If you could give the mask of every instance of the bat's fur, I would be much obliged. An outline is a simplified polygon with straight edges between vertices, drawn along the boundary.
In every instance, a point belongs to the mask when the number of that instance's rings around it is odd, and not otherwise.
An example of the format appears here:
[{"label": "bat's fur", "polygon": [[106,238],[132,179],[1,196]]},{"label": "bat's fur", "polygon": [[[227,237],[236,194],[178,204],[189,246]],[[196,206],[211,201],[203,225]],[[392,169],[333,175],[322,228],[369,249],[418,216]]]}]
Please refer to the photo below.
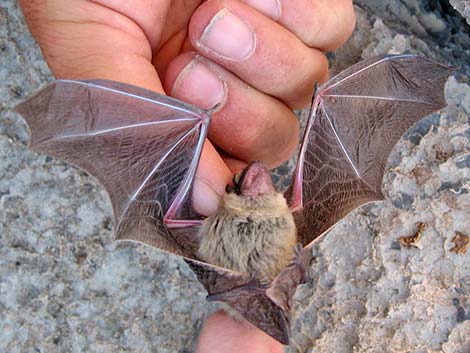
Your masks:
[{"label": "bat's fur", "polygon": [[281,270],[285,268],[294,257],[294,247],[296,243],[296,235],[295,224],[285,198],[281,193],[274,192],[258,197],[252,197],[231,193],[225,194],[222,204],[218,212],[206,219],[200,231],[200,241],[199,256],[209,263],[255,276],[263,282],[271,282]]}]

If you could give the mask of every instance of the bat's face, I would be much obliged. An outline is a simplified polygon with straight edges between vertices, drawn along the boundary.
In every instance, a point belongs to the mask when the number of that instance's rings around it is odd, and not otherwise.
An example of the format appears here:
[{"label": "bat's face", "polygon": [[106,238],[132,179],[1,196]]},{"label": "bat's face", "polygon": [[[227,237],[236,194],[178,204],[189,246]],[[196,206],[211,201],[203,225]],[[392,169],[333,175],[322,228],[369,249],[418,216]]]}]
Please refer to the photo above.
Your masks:
[{"label": "bat's face", "polygon": [[273,193],[277,191],[273,184],[272,179],[267,168],[263,164],[259,162],[253,162],[244,169],[241,175],[238,183],[241,195],[254,198],[266,195]]},{"label": "bat's face", "polygon": [[276,191],[268,170],[264,165],[258,162],[253,162],[244,169],[239,178],[235,177],[233,188],[229,188],[228,192],[224,197],[222,205],[218,212],[205,220],[201,233],[200,256],[208,262],[237,271],[250,274],[268,282],[272,280],[293,258],[296,241],[295,226],[291,212],[283,195]]},{"label": "bat's face", "polygon": [[227,186],[227,192],[230,193],[234,192],[236,194],[254,198],[273,193],[277,191],[272,181],[272,179],[267,168],[261,162],[251,162],[242,172],[241,174],[235,176],[233,181],[234,183],[234,187]]}]

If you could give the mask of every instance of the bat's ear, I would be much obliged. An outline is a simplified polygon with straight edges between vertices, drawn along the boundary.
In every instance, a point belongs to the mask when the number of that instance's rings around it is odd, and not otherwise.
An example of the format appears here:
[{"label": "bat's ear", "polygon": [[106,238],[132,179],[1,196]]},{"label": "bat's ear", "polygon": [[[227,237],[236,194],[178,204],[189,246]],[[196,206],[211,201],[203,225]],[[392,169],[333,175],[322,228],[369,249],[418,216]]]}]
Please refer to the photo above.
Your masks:
[{"label": "bat's ear", "polygon": [[235,185],[233,186],[229,184],[227,184],[225,190],[226,192],[230,194],[231,193],[236,193],[238,195],[240,194],[240,190],[237,184],[233,184]]}]

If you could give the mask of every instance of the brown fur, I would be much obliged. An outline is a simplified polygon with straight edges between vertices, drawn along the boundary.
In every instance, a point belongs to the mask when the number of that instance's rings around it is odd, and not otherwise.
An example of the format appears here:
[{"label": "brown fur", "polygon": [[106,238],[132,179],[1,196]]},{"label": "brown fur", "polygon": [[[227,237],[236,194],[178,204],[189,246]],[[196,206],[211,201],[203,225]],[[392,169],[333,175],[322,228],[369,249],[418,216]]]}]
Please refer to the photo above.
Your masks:
[{"label": "brown fur", "polygon": [[255,276],[262,281],[272,281],[277,274],[288,265],[294,256],[294,247],[296,243],[296,234],[294,221],[285,199],[281,193],[273,193],[256,198],[231,193],[225,194],[222,205],[218,212],[205,220],[200,235],[201,239],[199,251],[200,257],[209,263]]}]

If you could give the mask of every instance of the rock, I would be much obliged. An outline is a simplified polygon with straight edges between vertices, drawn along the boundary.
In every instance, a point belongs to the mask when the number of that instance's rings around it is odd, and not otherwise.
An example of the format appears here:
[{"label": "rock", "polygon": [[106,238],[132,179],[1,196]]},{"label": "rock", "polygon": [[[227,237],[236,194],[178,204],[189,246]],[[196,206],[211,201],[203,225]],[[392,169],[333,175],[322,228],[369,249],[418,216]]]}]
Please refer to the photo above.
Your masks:
[{"label": "rock", "polygon": [[464,17],[465,17],[468,24],[470,24],[470,4],[465,0],[450,0],[451,5]]},{"label": "rock", "polygon": [[[389,200],[361,207],[337,225],[314,249],[315,260],[310,269],[312,280],[297,291],[293,316],[293,337],[288,352],[469,352],[470,323],[470,255],[451,251],[456,232],[470,235],[470,185],[470,142],[469,30],[464,21],[444,2],[411,0],[382,2],[359,0],[357,32],[344,47],[331,55],[332,73],[337,72],[363,58],[378,54],[406,51],[419,52],[434,59],[461,66],[445,89],[449,107],[424,119],[408,132],[392,153],[383,186]],[[112,243],[111,208],[105,192],[91,177],[57,160],[27,151],[28,132],[25,123],[10,108],[52,79],[39,50],[27,30],[16,2],[8,1],[0,5],[1,101],[0,140],[0,309],[1,313],[0,352],[192,352],[204,319],[216,306],[205,301],[205,293],[184,262],[179,258],[144,246]],[[412,235],[419,221],[427,225],[416,247],[402,248],[399,238]],[[454,0],[453,4],[460,11],[460,6],[466,2]]]},{"label": "rock", "polygon": [[[356,0],[355,4],[380,18],[395,34],[404,36],[413,43],[419,40],[425,42],[432,51],[432,56],[441,61],[446,61],[452,65],[461,66],[461,71],[469,75],[468,65],[463,64],[470,62],[470,29],[464,18],[449,4],[448,0],[439,1],[429,0],[389,0],[385,1],[365,0]],[[429,53],[417,44],[414,49],[420,51],[429,57]],[[467,1],[455,1],[463,4]]]}]

